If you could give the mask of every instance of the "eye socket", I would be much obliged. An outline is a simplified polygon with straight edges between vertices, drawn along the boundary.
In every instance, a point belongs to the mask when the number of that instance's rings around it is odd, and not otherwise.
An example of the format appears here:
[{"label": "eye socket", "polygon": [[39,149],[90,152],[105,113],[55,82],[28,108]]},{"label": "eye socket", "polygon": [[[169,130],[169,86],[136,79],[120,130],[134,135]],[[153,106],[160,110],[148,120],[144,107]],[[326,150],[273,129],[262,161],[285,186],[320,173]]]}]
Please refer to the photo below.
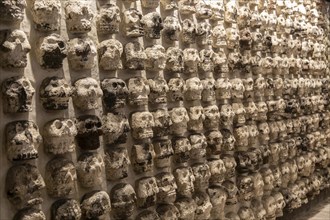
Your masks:
[{"label": "eye socket", "polygon": [[62,124],[58,119],[57,122],[56,120],[54,124],[57,129],[61,129],[62,128]]},{"label": "eye socket", "polygon": [[67,121],[67,126],[70,127],[74,126],[73,125],[73,122],[70,120]]}]

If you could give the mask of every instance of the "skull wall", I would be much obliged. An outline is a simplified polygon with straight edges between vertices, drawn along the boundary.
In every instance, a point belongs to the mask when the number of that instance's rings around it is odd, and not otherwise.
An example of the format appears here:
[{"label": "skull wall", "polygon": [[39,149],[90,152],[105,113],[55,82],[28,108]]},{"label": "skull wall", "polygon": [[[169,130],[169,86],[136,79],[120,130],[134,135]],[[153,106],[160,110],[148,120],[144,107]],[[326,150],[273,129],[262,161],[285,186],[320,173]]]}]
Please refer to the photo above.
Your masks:
[{"label": "skull wall", "polygon": [[330,68],[330,5],[323,0],[250,1],[242,0],[143,0],[139,1],[85,0],[62,1],[58,0],[0,0],[0,58],[1,102],[0,108],[2,152],[1,157],[1,219],[21,218],[40,219],[61,219],[65,216],[74,219],[119,219],[123,218],[152,219],[274,219],[305,204],[330,185],[330,98],[329,94]]}]

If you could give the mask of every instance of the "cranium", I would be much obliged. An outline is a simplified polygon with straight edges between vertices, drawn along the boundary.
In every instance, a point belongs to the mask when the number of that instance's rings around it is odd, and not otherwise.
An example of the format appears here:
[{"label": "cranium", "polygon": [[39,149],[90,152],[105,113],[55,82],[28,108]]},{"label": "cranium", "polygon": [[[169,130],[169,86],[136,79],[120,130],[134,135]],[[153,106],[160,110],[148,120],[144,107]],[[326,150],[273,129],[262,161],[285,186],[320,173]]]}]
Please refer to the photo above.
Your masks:
[{"label": "cranium", "polygon": [[76,200],[72,199],[60,199],[53,203],[51,207],[51,215],[52,219],[59,220],[65,218],[69,218],[73,220],[78,220],[80,219],[82,214],[81,213],[80,205]]},{"label": "cranium", "polygon": [[123,148],[117,147],[113,147],[108,149],[105,153],[104,161],[105,163],[105,171],[107,180],[111,181],[113,180],[117,180],[125,178],[128,176],[128,172],[129,166],[131,163],[129,158],[127,149],[125,147]]},{"label": "cranium", "polygon": [[97,31],[102,34],[114,34],[119,32],[119,25],[121,21],[120,14],[120,10],[118,6],[117,6],[113,3],[110,3],[103,5],[100,9],[96,18],[96,21]]},{"label": "cranium", "polygon": [[142,208],[145,208],[155,205],[156,200],[156,196],[159,192],[159,189],[157,185],[157,181],[155,177],[144,177],[142,178],[137,180],[136,183],[137,201],[137,205]]},{"label": "cranium", "polygon": [[[164,26],[163,25],[162,19],[159,13],[157,12],[150,12],[142,17],[141,22],[143,26],[145,36],[151,39],[159,39],[160,37],[160,33]],[[154,0],[145,0],[141,2],[146,2],[146,1],[150,2]]]},{"label": "cranium", "polygon": [[44,127],[44,148],[45,146],[47,152],[54,154],[61,154],[70,153],[75,151],[75,147],[74,139],[77,134],[77,129],[73,120],[69,119],[56,119],[46,123]]},{"label": "cranium", "polygon": [[72,86],[63,78],[57,77],[46,77],[42,82],[40,88],[40,97],[43,107],[47,110],[60,110],[67,109],[68,107],[68,103],[71,96],[72,96],[73,90]]},{"label": "cranium", "polygon": [[12,31],[6,30],[0,31],[0,59],[2,60],[1,65],[1,66],[11,68],[23,68],[27,66],[27,55],[31,49],[31,47],[28,40],[26,34],[22,31],[17,29]]},{"label": "cranium", "polygon": [[143,36],[144,34],[143,25],[145,25],[141,22],[142,16],[142,15],[140,11],[134,8],[128,8],[122,13],[123,17],[122,21],[124,22],[124,31],[126,36],[134,38]]},{"label": "cranium", "polygon": [[10,161],[14,161],[29,160],[38,158],[38,147],[42,142],[42,138],[39,132],[38,126],[32,121],[21,120],[19,121],[14,121],[7,124],[5,129],[6,135],[6,147],[7,157]]},{"label": "cranium", "polygon": [[97,54],[97,49],[94,43],[90,38],[86,37],[83,37],[79,38],[75,38],[71,39],[68,43],[68,58],[71,69],[72,67],[74,70],[89,69],[90,69],[94,66],[95,62],[95,58]]},{"label": "cranium", "polygon": [[113,70],[122,69],[122,65],[121,58],[123,51],[123,47],[121,43],[118,40],[114,39],[108,39],[110,40],[105,40],[101,42],[98,46],[99,65],[101,69],[108,70]]},{"label": "cranium", "polygon": [[147,58],[144,48],[138,41],[133,41],[135,42],[130,42],[125,45],[124,50],[124,54],[125,66],[127,69],[134,70],[142,70],[145,68],[145,64],[144,64]]},{"label": "cranium", "polygon": [[81,204],[82,218],[88,219],[92,219],[103,218],[107,215],[108,215],[111,209],[111,205],[109,195],[104,191],[97,190],[86,193],[82,198]]},{"label": "cranium", "polygon": [[131,153],[131,160],[133,168],[134,171],[139,174],[140,173],[148,172],[151,171],[154,165],[153,162],[153,160],[155,156],[154,148],[152,144],[150,143],[144,143],[146,144],[134,145],[132,146]]},{"label": "cranium", "polygon": [[28,164],[21,164],[11,167],[8,171],[6,177],[5,188],[7,197],[10,202],[18,209],[28,207],[32,207],[32,206],[41,204],[43,201],[40,191],[45,187],[45,183],[39,171],[36,166]]},{"label": "cranium", "polygon": [[95,149],[99,148],[100,144],[99,136],[101,136],[102,132],[102,123],[99,117],[95,115],[81,115],[83,116],[78,117],[76,121],[76,125],[78,133],[76,137],[77,143],[79,147],[85,150],[95,150]]},{"label": "cranium", "polygon": [[82,34],[91,31],[92,23],[92,22],[94,15],[91,9],[90,5],[88,1],[84,1],[82,2],[78,0],[74,0],[66,3],[65,6],[66,22],[68,31],[74,34]]},{"label": "cranium", "polygon": [[84,153],[79,156],[76,169],[77,169],[77,176],[80,183],[83,187],[88,188],[94,187],[99,185],[102,183],[104,164],[102,157],[98,154],[92,153]]},{"label": "cranium", "polygon": [[114,186],[111,190],[110,195],[112,210],[114,218],[127,218],[131,217],[136,207],[136,201],[137,199],[136,194],[133,188],[130,184],[124,183],[119,183]]},{"label": "cranium", "polygon": [[133,138],[137,139],[141,139],[152,138],[153,136],[153,132],[152,128],[154,127],[154,120],[153,115],[149,112],[143,111],[145,112],[136,112],[131,115],[131,122],[132,134]]},{"label": "cranium", "polygon": [[45,179],[47,192],[49,196],[54,197],[61,197],[68,196],[75,193],[76,191],[76,182],[77,178],[76,171],[75,167],[72,161],[69,160],[62,157],[57,157],[48,162],[46,165]]},{"label": "cranium", "polygon": [[167,92],[169,91],[169,87],[165,79],[161,77],[156,77],[152,79],[150,79],[148,80],[148,84],[150,89],[149,100],[149,102],[156,104],[165,103],[167,102]]}]

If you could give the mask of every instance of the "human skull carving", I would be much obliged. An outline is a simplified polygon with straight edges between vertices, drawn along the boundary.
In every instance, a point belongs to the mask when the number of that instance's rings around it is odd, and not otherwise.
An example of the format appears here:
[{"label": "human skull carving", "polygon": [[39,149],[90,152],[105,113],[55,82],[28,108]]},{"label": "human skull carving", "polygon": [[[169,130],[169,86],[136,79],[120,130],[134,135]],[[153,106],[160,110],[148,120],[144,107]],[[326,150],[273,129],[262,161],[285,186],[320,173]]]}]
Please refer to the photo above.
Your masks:
[{"label": "human skull carving", "polygon": [[176,41],[179,39],[179,35],[182,29],[179,21],[178,18],[177,18],[173,16],[168,16],[164,19],[163,24],[164,22],[164,27],[162,31],[163,36],[165,40],[170,41]]},{"label": "human skull carving", "polygon": [[109,114],[103,116],[102,118],[102,122],[103,126],[102,128],[104,136],[103,137],[104,142],[108,145],[115,144],[121,144],[126,143],[127,139],[128,132],[130,131],[130,128],[128,120],[125,115],[124,115],[120,113],[107,113]]},{"label": "human skull carving", "polygon": [[133,38],[140,37],[144,35],[143,25],[145,25],[141,22],[142,16],[142,15],[140,11],[134,8],[129,8],[124,11],[122,20],[124,23],[123,27],[124,25],[125,34],[127,37],[131,37]]},{"label": "human skull carving", "polygon": [[184,137],[176,137],[172,139],[174,154],[174,161],[177,163],[183,163],[187,162],[190,158],[191,144],[188,138]]},{"label": "human skull carving", "polygon": [[235,124],[240,125],[245,124],[246,121],[245,116],[245,112],[247,111],[245,111],[243,103],[233,103],[232,106],[233,110],[235,114],[234,119],[234,123],[237,123]]},{"label": "human skull carving", "polygon": [[132,77],[134,78],[130,78],[128,82],[128,89],[129,93],[128,96],[129,100],[129,104],[134,105],[139,105],[137,106],[143,105],[147,105],[148,103],[148,96],[150,93],[150,88],[147,79],[146,79],[142,77]]},{"label": "human skull carving", "polygon": [[177,186],[178,187],[177,192],[180,195],[186,196],[190,197],[194,191],[194,184],[195,178],[191,167],[179,167],[174,170],[174,176],[176,180]]},{"label": "human skull carving", "polygon": [[24,11],[26,7],[26,1],[24,0],[14,0],[16,1],[10,0],[2,0],[0,3],[0,12],[2,15],[0,21],[7,22],[18,23],[22,21],[24,17]]},{"label": "human skull carving", "polygon": [[131,115],[131,122],[132,134],[133,138],[138,139],[143,139],[152,138],[153,136],[153,132],[152,128],[154,127],[154,120],[153,115],[149,112],[146,111],[142,112],[136,112]]},{"label": "human skull carving", "polygon": [[223,2],[222,2],[214,1],[216,2],[212,2],[211,6],[212,14],[210,18],[210,20],[215,21],[220,21],[224,20],[224,6]]},{"label": "human skull carving", "polygon": [[167,109],[158,109],[150,113],[152,113],[153,114],[155,125],[153,128],[154,136],[157,137],[161,137],[166,135],[170,132],[168,130],[172,122],[168,112]]},{"label": "human skull carving", "polygon": [[212,41],[212,35],[211,24],[206,20],[202,21],[201,21],[197,24],[196,31],[197,38],[196,39],[197,44],[203,46],[207,45],[211,45]]},{"label": "human skull carving", "polygon": [[193,131],[199,131],[203,130],[203,122],[205,118],[203,108],[202,106],[194,106],[189,108],[188,113],[190,119],[188,123],[188,130]]},{"label": "human skull carving", "polygon": [[156,175],[157,185],[159,189],[159,191],[157,194],[157,201],[160,203],[173,203],[176,199],[176,193],[177,185],[174,178],[173,174],[167,172],[163,172]]},{"label": "human skull carving", "polygon": [[68,108],[68,106],[69,100],[72,95],[73,91],[72,87],[64,78],[56,77],[46,77],[42,82],[40,86],[40,97],[43,107],[47,110],[63,110]]},{"label": "human skull carving", "polygon": [[227,28],[226,31],[226,36],[227,48],[232,49],[234,49],[238,47],[239,46],[239,42],[240,38],[239,39],[239,34],[238,30],[236,26],[232,26],[234,27]]},{"label": "human skull carving", "polygon": [[40,191],[45,187],[45,183],[39,171],[36,166],[28,164],[21,164],[11,167],[8,171],[6,177],[5,188],[7,197],[10,202],[18,209],[28,207],[32,207],[32,206],[41,204],[43,201]]},{"label": "human skull carving", "polygon": [[92,25],[92,21],[94,17],[94,15],[91,9],[90,4],[88,1],[83,1],[76,0],[65,3],[65,7],[66,21],[68,31],[74,34],[82,34],[87,33],[91,31]]},{"label": "human skull carving", "polygon": [[182,21],[182,27],[181,38],[182,42],[188,44],[192,44],[196,42],[196,36],[197,32],[195,23],[190,19],[186,19]]},{"label": "human skull carving", "polygon": [[280,192],[275,192],[277,193],[273,193],[272,196],[274,197],[276,205],[276,213],[275,211],[276,217],[280,217],[283,216],[283,210],[286,205],[283,194]]},{"label": "human skull carving", "polygon": [[128,96],[128,89],[125,82],[121,79],[117,78],[105,78],[101,83],[101,88],[103,92],[103,103],[105,107],[108,111],[124,107],[126,103],[126,100]]},{"label": "human skull carving", "polygon": [[55,31],[59,29],[60,25],[61,1],[57,0],[46,1],[44,0],[34,0],[31,7],[31,12],[34,23],[37,30],[46,31]]},{"label": "human skull carving", "polygon": [[199,78],[198,77],[195,77],[187,79],[185,84],[186,84],[185,98],[188,101],[192,101],[201,100],[202,93],[203,87],[203,86]]},{"label": "human skull carving", "polygon": [[150,210],[145,210],[141,212],[137,215],[136,220],[161,220],[157,212],[153,210],[152,211]]},{"label": "human skull carving", "polygon": [[236,143],[236,148],[239,150],[246,150],[247,147],[249,143],[249,127],[245,125],[243,125],[243,126],[235,128],[233,134],[234,132],[235,141],[236,139],[235,145]]},{"label": "human skull carving", "polygon": [[253,177],[249,175],[241,174],[242,175],[238,176],[236,182],[237,180],[238,195],[238,199],[243,202],[244,201],[251,201],[252,198],[254,193]]},{"label": "human skull carving", "polygon": [[58,197],[63,197],[71,195],[75,193],[76,189],[76,182],[77,178],[75,166],[74,166],[73,162],[66,159],[62,157],[57,157],[48,162],[46,165],[45,179],[47,192],[49,196],[57,198]]},{"label": "human skull carving", "polygon": [[13,218],[15,220],[33,219],[38,220],[46,220],[46,218],[45,214],[41,210],[33,208],[25,208],[18,211]]},{"label": "human skull carving", "polygon": [[195,193],[193,198],[195,201],[197,205],[197,207],[195,213],[196,214],[195,218],[198,219],[209,219],[211,215],[212,205],[209,195],[205,192],[204,192],[199,191]]},{"label": "human skull carving", "polygon": [[259,220],[263,220],[266,219],[266,211],[262,203],[263,202],[258,199],[253,199],[251,203],[251,207],[254,213],[255,218]]},{"label": "human skull carving", "polygon": [[169,47],[166,52],[166,59],[167,57],[166,64],[166,70],[173,72],[180,72],[182,71],[184,67],[183,58],[183,52],[180,48],[174,47]]},{"label": "human skull carving", "polygon": [[177,107],[170,110],[170,116],[172,121],[172,125],[170,127],[172,133],[177,135],[181,135],[185,133],[187,130],[187,124],[189,120],[189,116],[187,110],[183,107]]},{"label": "human skull carving", "polygon": [[[144,35],[149,38],[152,39],[159,39],[161,30],[164,28],[162,19],[159,13],[157,12],[150,12],[142,17],[141,22],[143,26],[144,30]],[[145,1],[149,1],[150,3],[150,0],[144,0],[141,2]]]},{"label": "human skull carving", "polygon": [[210,18],[212,15],[212,3],[210,2],[206,2],[200,1],[196,4],[195,9],[196,7],[196,15],[198,18],[205,19]]},{"label": "human skull carving", "polygon": [[183,52],[184,72],[189,74],[196,73],[198,70],[198,62],[200,62],[200,58],[197,49],[191,48],[185,48]]},{"label": "human skull carving", "polygon": [[218,155],[221,153],[223,141],[223,137],[220,131],[218,130],[212,130],[206,134],[208,147],[207,150],[209,155]]},{"label": "human skull carving", "polygon": [[103,92],[100,87],[99,83],[93,78],[89,77],[88,77],[77,80],[74,84],[74,88],[75,87],[73,95],[73,102],[76,107],[82,110],[88,110],[95,109],[99,107],[99,99],[103,96]]},{"label": "human skull carving", "polygon": [[105,153],[104,161],[105,163],[105,171],[107,180],[111,181],[125,178],[128,176],[128,172],[129,166],[131,163],[129,158],[127,149],[125,147],[123,148],[117,147],[113,147],[108,149]]},{"label": "human skull carving", "polygon": [[152,71],[159,71],[164,69],[166,64],[166,56],[164,47],[160,45],[154,45],[151,47],[147,47],[145,50],[146,55],[145,66],[146,69]]},{"label": "human skull carving", "polygon": [[144,143],[146,144],[134,145],[132,146],[131,153],[131,161],[133,168],[134,171],[139,174],[147,172],[152,171],[154,164],[153,159],[154,161],[155,154],[153,145],[150,143]]},{"label": "human skull carving", "polygon": [[272,190],[274,187],[274,183],[275,179],[271,169],[269,168],[262,168],[260,171],[261,176],[262,174],[264,185],[264,192],[268,192],[272,191]]},{"label": "human skull carving", "polygon": [[203,124],[204,122],[204,128],[208,130],[215,130],[218,128],[219,124],[220,114],[218,106],[214,105],[209,105],[211,106],[204,107],[204,114],[205,118]]},{"label": "human skull carving", "polygon": [[237,14],[237,10],[236,1],[234,0],[229,0],[225,6],[225,9],[224,20],[229,23],[236,23]]},{"label": "human skull carving", "polygon": [[87,152],[80,155],[78,159],[76,167],[78,180],[83,187],[88,188],[99,186],[102,182],[102,178],[103,178],[102,174],[104,167],[104,163],[102,158],[99,154],[95,153],[91,153]]},{"label": "human skull carving", "polygon": [[183,97],[187,89],[186,86],[185,82],[182,78],[176,77],[178,78],[171,78],[168,83],[169,91],[169,97],[170,101],[174,102],[177,101],[183,101],[184,97]]},{"label": "human skull carving", "polygon": [[157,194],[159,193],[159,189],[157,185],[157,181],[155,177],[144,177],[142,178],[137,180],[136,183],[137,201],[137,205],[141,208],[146,208],[155,205]]},{"label": "human skull carving", "polygon": [[246,220],[255,219],[254,213],[253,213],[252,209],[248,207],[242,206],[238,211],[238,215],[240,219],[241,220]]},{"label": "human skull carving", "polygon": [[223,149],[226,151],[233,151],[234,149],[236,140],[233,134],[230,129],[226,128],[222,128],[221,131],[221,132],[223,136]]},{"label": "human skull carving", "polygon": [[225,77],[226,78],[221,78],[217,79],[215,84],[216,94],[216,98],[220,100],[225,99],[230,99],[231,97],[231,93],[232,87],[231,80],[230,82],[229,78]]},{"label": "human skull carving", "polygon": [[231,105],[229,104],[223,104],[225,105],[221,105],[220,112],[220,124],[225,127],[227,128],[231,127],[233,123],[233,119],[235,115],[234,111],[233,110]]},{"label": "human skull carving", "polygon": [[69,119],[56,119],[46,123],[44,127],[44,148],[45,146],[47,152],[57,155],[57,154],[61,154],[70,153],[75,151],[75,146],[74,139],[77,134],[77,129],[73,120]]},{"label": "human skull carving", "polygon": [[209,181],[211,174],[210,169],[207,163],[199,163],[192,165],[192,169],[194,177],[195,177],[194,186],[196,191],[205,190],[207,187],[208,189]]},{"label": "human skull carving", "polygon": [[201,79],[202,86],[203,84],[202,97],[202,101],[205,102],[210,102],[215,101],[216,98],[215,93],[215,80],[212,78],[206,78],[202,80]]},{"label": "human skull carving", "polygon": [[71,68],[75,70],[87,69],[91,69],[94,66],[95,62],[95,58],[97,54],[97,49],[94,43],[91,38],[85,37],[81,37],[83,38],[75,38],[71,39],[68,43],[68,60]]},{"label": "human skull carving", "polygon": [[105,40],[101,42],[98,46],[98,50],[99,64],[100,68],[104,69],[105,70],[113,70],[122,69],[122,63],[121,58],[123,51],[123,47],[121,43],[118,40],[114,39],[108,39],[110,40]]},{"label": "human skull carving", "polygon": [[212,45],[215,49],[216,48],[226,47],[227,44],[226,39],[226,32],[223,24],[218,24],[220,25],[215,26],[212,31]]},{"label": "human skull carving", "polygon": [[244,85],[242,80],[238,78],[235,78],[230,81],[232,86],[231,89],[231,94],[232,98],[237,99],[243,99],[243,97],[245,89]]},{"label": "human skull carving", "polygon": [[114,34],[119,32],[119,25],[121,21],[120,14],[120,10],[118,6],[117,6],[113,3],[110,3],[103,5],[100,9],[96,19],[96,24],[98,32],[102,34]]},{"label": "human skull carving", "polygon": [[111,205],[109,195],[104,191],[96,190],[86,193],[83,197],[81,203],[82,218],[85,219],[100,219],[105,218],[106,215],[108,215],[111,209]]},{"label": "human skull carving", "polygon": [[229,180],[225,180],[222,184],[222,185],[225,189],[227,192],[228,197],[227,195],[226,205],[233,205],[237,204],[237,196],[238,190],[236,185],[233,181]]},{"label": "human skull carving", "polygon": [[200,61],[198,65],[199,72],[200,71],[204,73],[213,72],[214,68],[214,65],[213,60],[216,55],[212,49],[204,49],[199,52],[200,57]]},{"label": "human skull carving", "polygon": [[17,29],[15,30],[9,31],[11,30],[6,30],[0,31],[0,59],[2,60],[1,65],[1,66],[9,68],[23,68],[27,66],[27,55],[31,49],[31,47],[26,34],[22,31]]},{"label": "human skull carving", "polygon": [[206,138],[203,134],[195,133],[197,134],[192,134],[189,136],[189,140],[191,144],[190,156],[192,160],[198,160],[202,158],[205,158],[206,154],[206,150],[207,144]]},{"label": "human skull carving", "polygon": [[170,167],[171,163],[171,158],[174,153],[171,140],[165,139],[163,140],[158,140],[153,143],[155,152],[156,153],[155,160],[155,165],[157,168],[161,168]]},{"label": "human skull carving", "polygon": [[233,156],[229,154],[224,154],[220,156],[223,161],[226,169],[225,178],[226,179],[227,179],[231,178],[235,176],[235,171],[237,164],[235,159],[234,156]]},{"label": "human skull carving", "polygon": [[32,121],[22,120],[20,121],[14,121],[7,124],[5,129],[6,135],[6,141],[7,157],[10,161],[14,161],[29,160],[38,158],[38,147],[42,142],[42,138],[40,134],[37,125]]},{"label": "human skull carving", "polygon": [[195,202],[192,198],[186,197],[181,197],[176,200],[175,205],[179,211],[180,220],[181,219],[187,220],[190,219],[194,219],[195,217],[195,213],[197,206]]},{"label": "human skull carving", "polygon": [[68,218],[74,220],[78,220],[80,219],[82,214],[81,213],[80,205],[76,200],[72,199],[60,199],[53,203],[51,207],[51,218],[55,220],[59,220],[64,218]]},{"label": "human skull carving", "polygon": [[38,63],[44,68],[55,69],[61,68],[62,66],[63,59],[66,58],[67,54],[66,42],[65,41],[60,35],[53,33],[53,34],[40,38],[37,44],[36,54]]},{"label": "human skull carving", "polygon": [[125,67],[128,69],[133,70],[142,70],[145,68],[145,64],[144,64],[147,58],[144,48],[138,41],[133,41],[135,42],[130,42],[125,45],[124,52]]},{"label": "human skull carving", "polygon": [[224,212],[227,196],[228,196],[226,190],[221,186],[213,185],[208,188],[207,191],[210,198],[210,201],[212,205],[211,215],[211,219],[223,219],[225,211]]},{"label": "human skull carving", "polygon": [[275,219],[276,217],[276,208],[277,210],[276,202],[273,196],[265,196],[263,199],[264,207],[266,211],[266,218],[269,219]]},{"label": "human skull carving", "polygon": [[78,117],[76,121],[76,125],[78,133],[76,137],[77,142],[78,146],[84,150],[94,150],[100,147],[100,143],[99,136],[101,136],[102,132],[102,123],[99,117],[95,115],[85,115]]},{"label": "human skull carving", "polygon": [[112,208],[112,212],[115,219],[126,218],[128,218],[132,216],[134,211],[136,208],[136,201],[137,199],[136,194],[133,187],[129,184],[125,183],[118,183],[111,189],[110,196],[111,204]]}]

